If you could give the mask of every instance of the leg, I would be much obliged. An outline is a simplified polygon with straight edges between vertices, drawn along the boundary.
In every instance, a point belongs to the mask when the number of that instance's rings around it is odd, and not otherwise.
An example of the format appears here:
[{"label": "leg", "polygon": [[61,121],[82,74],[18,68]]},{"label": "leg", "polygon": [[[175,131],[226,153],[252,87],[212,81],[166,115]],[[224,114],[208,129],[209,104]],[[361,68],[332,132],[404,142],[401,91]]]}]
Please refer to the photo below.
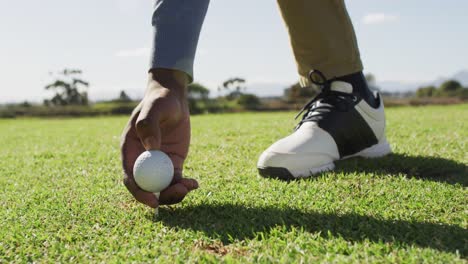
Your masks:
[{"label": "leg", "polygon": [[[355,156],[370,158],[380,157],[391,152],[390,147],[385,137],[385,118],[382,98],[373,95],[368,88],[362,72],[362,65],[353,28],[345,8],[344,0],[277,0],[290,34],[293,49],[297,63],[302,85],[313,83],[322,87],[322,92],[304,107],[304,115],[292,134],[278,141],[271,146],[260,156],[257,166],[262,176],[284,179],[292,179],[310,176],[319,172],[333,169],[335,161]],[[317,73],[309,77],[310,70],[318,70],[323,74]]]},{"label": "leg", "polygon": [[277,0],[284,20],[288,29],[293,50],[301,79],[301,84],[305,85],[309,84],[308,74],[311,69],[319,69],[328,79],[347,75],[362,71],[363,67],[361,61],[355,34],[351,21],[345,7],[344,0]]}]

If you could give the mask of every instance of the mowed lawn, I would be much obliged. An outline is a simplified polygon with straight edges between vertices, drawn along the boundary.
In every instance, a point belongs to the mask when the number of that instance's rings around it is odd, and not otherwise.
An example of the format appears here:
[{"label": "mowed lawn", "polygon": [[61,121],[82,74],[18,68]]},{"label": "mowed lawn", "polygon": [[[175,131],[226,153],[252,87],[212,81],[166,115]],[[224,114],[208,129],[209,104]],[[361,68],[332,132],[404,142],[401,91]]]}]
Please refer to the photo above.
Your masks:
[{"label": "mowed lawn", "polygon": [[122,184],[119,144],[119,138],[127,117],[113,117],[70,119],[34,119],[0,120],[0,262],[128,262],[187,263],[191,262],[262,263],[308,263],[325,262],[468,263],[468,170],[468,105],[438,107],[392,108],[387,109],[388,127],[387,136],[394,150],[393,155],[374,160],[354,159],[339,162],[335,172],[325,173],[307,180],[288,182],[262,178],[257,174],[256,161],[261,152],[278,139],[290,133],[295,124],[294,113],[251,113],[196,116],[192,118],[193,135],[190,156],[186,163],[185,174],[199,180],[201,188],[189,195],[183,203],[170,207],[161,207],[159,218],[153,218],[153,211],[135,202]]}]

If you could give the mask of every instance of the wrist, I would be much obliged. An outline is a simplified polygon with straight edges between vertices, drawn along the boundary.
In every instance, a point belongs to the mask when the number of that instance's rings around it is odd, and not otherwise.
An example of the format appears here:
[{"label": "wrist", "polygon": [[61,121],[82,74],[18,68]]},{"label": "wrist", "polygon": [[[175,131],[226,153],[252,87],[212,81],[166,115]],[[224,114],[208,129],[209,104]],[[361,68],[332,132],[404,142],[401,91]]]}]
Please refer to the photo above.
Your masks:
[{"label": "wrist", "polygon": [[171,93],[172,93],[181,99],[185,99],[187,95],[187,87],[189,82],[189,78],[187,74],[181,71],[169,69],[163,69],[157,68],[159,69],[151,69],[148,74],[148,90],[152,90],[160,88],[167,89]]}]

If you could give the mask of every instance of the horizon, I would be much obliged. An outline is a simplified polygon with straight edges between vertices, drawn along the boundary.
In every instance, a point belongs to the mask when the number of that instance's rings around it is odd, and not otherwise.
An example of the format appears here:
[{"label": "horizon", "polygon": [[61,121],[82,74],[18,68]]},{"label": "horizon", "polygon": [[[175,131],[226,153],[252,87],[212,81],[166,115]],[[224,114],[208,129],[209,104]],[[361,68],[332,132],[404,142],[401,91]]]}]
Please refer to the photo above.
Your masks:
[{"label": "horizon", "polygon": [[[133,98],[144,92],[151,44],[151,2],[143,0],[94,1],[86,0],[76,3],[72,3],[55,0],[46,0],[27,4],[19,2],[0,3],[0,28],[4,34],[0,47],[0,72],[0,85],[5,91],[0,98],[0,103],[29,101],[40,102],[49,95],[43,88],[49,80],[48,73],[68,67],[83,69],[83,78],[91,83],[89,91],[91,100],[116,97],[121,90],[127,91]],[[468,57],[468,38],[463,25],[468,24],[468,20],[463,11],[468,4],[452,0],[441,3],[434,1],[424,2],[424,11],[417,3],[400,0],[384,0],[377,3],[370,0],[357,0],[346,2],[355,27],[366,72],[375,74],[378,85],[389,83],[399,83],[410,87],[435,82],[441,78],[449,78],[460,72],[468,71],[468,63],[463,59]],[[212,1],[201,36],[195,64],[195,81],[209,87],[212,94],[216,94],[216,88],[222,81],[231,77],[238,76],[247,79],[248,92],[266,94],[270,91],[275,94],[296,82],[298,77],[287,34],[275,3],[263,1],[252,3],[240,0],[235,3]],[[248,4],[251,9],[241,9]]]},{"label": "horizon", "polygon": [[[468,70],[461,70],[451,77],[443,77],[441,76],[431,82],[399,81],[387,81],[377,82],[377,88],[379,88],[380,92],[384,92],[397,94],[414,93],[418,88],[426,86],[439,86],[443,81],[450,80],[454,80],[459,82],[464,86],[468,86]],[[254,83],[252,91],[252,87],[246,79],[246,92],[255,94],[260,98],[278,98],[283,96],[285,90],[295,83],[291,83],[282,85],[277,83]],[[138,101],[143,98],[144,90],[132,89],[128,89],[126,90],[112,91],[116,93],[106,97],[96,98],[90,97],[90,101],[94,103],[104,102],[114,100],[118,97],[119,93],[123,91],[134,101]],[[0,106],[5,105],[24,103],[38,104],[42,104],[43,100],[30,100],[8,101],[4,101],[0,100]],[[387,86],[391,86],[394,83],[398,83],[401,85],[407,85],[408,89],[386,89],[381,86],[382,83],[387,83]],[[219,92],[217,88],[208,87],[204,86],[210,90],[209,98],[215,98],[223,95],[223,93]],[[463,75],[465,78],[461,80],[452,77],[458,75]],[[271,94],[265,90],[267,89],[276,93]],[[44,89],[44,93],[52,94],[52,92],[46,91]]]}]

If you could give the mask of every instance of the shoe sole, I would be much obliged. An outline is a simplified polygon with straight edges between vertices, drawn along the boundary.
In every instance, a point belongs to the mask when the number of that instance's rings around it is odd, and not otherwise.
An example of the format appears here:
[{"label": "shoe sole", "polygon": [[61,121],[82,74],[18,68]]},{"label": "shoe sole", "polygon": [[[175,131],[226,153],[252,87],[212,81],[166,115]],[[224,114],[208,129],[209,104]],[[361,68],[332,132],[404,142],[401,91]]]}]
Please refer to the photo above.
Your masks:
[{"label": "shoe sole", "polygon": [[[267,178],[271,178],[289,181],[301,178],[306,178],[319,173],[323,172],[332,171],[335,167],[334,161],[330,163],[319,167],[301,169],[301,170],[292,171],[292,172],[285,168],[277,167],[272,167],[258,168],[259,174],[263,177]],[[391,153],[391,149],[389,143],[386,141],[375,145],[365,149],[355,154],[343,157],[340,160],[348,159],[353,157],[374,158],[378,158],[382,157]]]}]

